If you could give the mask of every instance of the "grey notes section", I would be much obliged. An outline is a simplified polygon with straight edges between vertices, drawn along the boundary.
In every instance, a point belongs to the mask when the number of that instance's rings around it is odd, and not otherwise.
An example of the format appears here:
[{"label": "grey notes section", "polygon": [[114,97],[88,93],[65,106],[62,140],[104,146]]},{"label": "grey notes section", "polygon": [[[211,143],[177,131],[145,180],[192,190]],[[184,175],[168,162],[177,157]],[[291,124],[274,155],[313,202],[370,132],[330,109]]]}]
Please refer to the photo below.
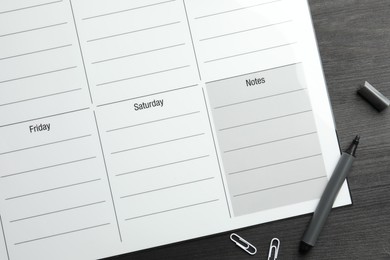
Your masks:
[{"label": "grey notes section", "polygon": [[208,83],[207,88],[211,105],[220,150],[234,213],[236,216],[288,205],[318,198],[327,180],[313,115],[303,75],[302,64],[298,63],[250,74]]}]

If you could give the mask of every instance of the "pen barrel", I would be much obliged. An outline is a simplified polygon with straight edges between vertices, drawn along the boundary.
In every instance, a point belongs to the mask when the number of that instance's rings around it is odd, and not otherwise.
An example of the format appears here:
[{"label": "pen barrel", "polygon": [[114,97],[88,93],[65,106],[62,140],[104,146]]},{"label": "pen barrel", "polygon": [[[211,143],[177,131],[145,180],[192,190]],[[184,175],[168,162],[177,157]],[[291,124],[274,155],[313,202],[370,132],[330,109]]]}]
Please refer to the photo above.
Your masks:
[{"label": "pen barrel", "polygon": [[310,223],[303,236],[302,241],[309,245],[314,246],[315,243],[322,229],[331,210],[335,200],[343,183],[349,172],[355,157],[347,153],[343,153],[323,193],[315,211],[310,222]]}]

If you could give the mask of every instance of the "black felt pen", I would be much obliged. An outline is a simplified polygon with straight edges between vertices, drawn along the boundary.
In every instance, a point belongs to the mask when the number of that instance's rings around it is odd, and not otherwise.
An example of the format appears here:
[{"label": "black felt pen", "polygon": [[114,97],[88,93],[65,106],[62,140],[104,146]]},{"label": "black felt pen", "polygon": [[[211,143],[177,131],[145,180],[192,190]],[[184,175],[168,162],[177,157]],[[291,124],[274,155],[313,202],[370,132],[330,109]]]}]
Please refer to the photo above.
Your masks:
[{"label": "black felt pen", "polygon": [[305,253],[309,251],[314,245],[321,231],[332,208],[333,204],[346,177],[351,167],[354,160],[357,147],[358,146],[360,137],[356,136],[353,141],[348,148],[348,149],[343,152],[340,159],[337,164],[335,169],[323,193],[315,211],[309,224],[305,232],[301,241],[299,249],[301,253]]}]

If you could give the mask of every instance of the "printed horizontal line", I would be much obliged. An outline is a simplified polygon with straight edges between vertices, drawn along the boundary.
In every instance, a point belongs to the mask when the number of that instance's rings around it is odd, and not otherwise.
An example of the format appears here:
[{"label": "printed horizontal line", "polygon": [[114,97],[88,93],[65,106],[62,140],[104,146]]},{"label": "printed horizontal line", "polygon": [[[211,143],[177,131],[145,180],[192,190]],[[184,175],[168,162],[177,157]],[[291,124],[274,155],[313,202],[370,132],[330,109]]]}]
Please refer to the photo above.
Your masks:
[{"label": "printed horizontal line", "polygon": [[200,111],[194,111],[196,112],[192,112],[178,115],[164,118],[159,119],[150,121],[137,124],[133,125],[126,126],[109,130],[105,131],[108,133],[108,132],[112,132],[126,129],[134,127],[142,126],[143,125],[150,124],[163,121],[177,118],[182,117],[183,117],[195,114],[200,113]]},{"label": "printed horizontal line", "polygon": [[158,74],[159,74],[172,71],[181,69],[190,67],[190,65],[184,65],[186,66],[182,66],[168,69],[159,71],[157,71],[145,74],[135,76],[127,78],[120,79],[112,81],[101,83],[96,85],[99,86],[107,85],[124,81],[131,80],[137,78],[139,78],[153,75]]},{"label": "printed horizontal line", "polygon": [[103,203],[107,202],[105,201],[101,201],[97,202],[81,205],[73,207],[63,209],[50,212],[40,214],[27,217],[17,219],[9,221],[12,223],[17,222],[34,218],[37,218],[45,216],[54,214],[68,211],[78,209],[87,207]]},{"label": "printed horizontal line", "polygon": [[284,164],[292,162],[306,159],[314,157],[317,157],[322,155],[322,153],[318,153],[320,154],[316,154],[299,158],[294,159],[280,162],[266,165],[261,166],[248,169],[232,172],[228,173],[228,175],[232,175],[241,173],[246,172],[263,168],[265,168],[278,165]]},{"label": "printed horizontal line", "polygon": [[[206,84],[208,84],[216,82],[224,81],[235,78],[245,76],[251,75],[251,74],[274,70],[287,67],[293,66],[303,63],[301,62],[295,62],[297,63],[293,63],[279,66],[265,69],[263,70],[251,72],[243,74],[238,75],[234,75],[226,78],[214,80],[212,81],[206,82]],[[217,85],[214,85],[210,87],[213,87]]]},{"label": "printed horizontal line", "polygon": [[288,20],[280,22],[265,25],[252,28],[238,31],[233,32],[219,35],[214,36],[201,39],[198,41],[205,41],[209,40],[223,37],[233,35],[247,32],[260,29],[271,27],[286,23],[292,22],[292,20]]},{"label": "printed horizontal line", "polygon": [[181,90],[189,88],[192,88],[198,86],[197,84],[195,85],[193,85],[182,87],[169,90],[162,91],[149,94],[141,96],[125,99],[116,101],[103,104],[98,105],[97,107],[99,107],[116,104],[119,103],[126,102],[132,100],[134,100],[147,97],[158,95]]},{"label": "printed horizontal line", "polygon": [[56,70],[45,72],[37,74],[25,76],[17,78],[7,80],[3,81],[0,81],[0,84],[15,81],[29,78],[36,77],[49,74],[55,73],[67,70],[69,70],[77,68],[77,66],[71,66],[73,67],[68,67]]},{"label": "printed horizontal line", "polygon": [[210,178],[206,178],[189,182],[182,183],[165,187],[151,190],[146,191],[138,193],[134,193],[134,194],[127,195],[120,197],[122,199],[135,196],[141,195],[153,192],[170,189],[173,188],[187,185],[196,183],[211,180],[215,178],[213,177],[208,177]]},{"label": "printed horizontal line", "polygon": [[3,178],[10,177],[19,175],[32,172],[38,171],[46,169],[53,168],[61,166],[75,163],[80,162],[97,158],[96,156],[92,156],[94,157],[90,157],[77,160],[71,161],[66,162],[52,165],[39,168],[29,170],[15,173],[2,176],[0,177]]},{"label": "printed horizontal line", "polygon": [[14,35],[18,34],[25,33],[33,31],[45,29],[59,26],[64,25],[68,24],[66,23],[68,22],[61,22],[63,23],[59,23],[45,26],[41,27],[39,27],[35,28],[22,31],[15,32],[2,35],[0,35],[0,38],[3,37]]},{"label": "printed horizontal line", "polygon": [[205,15],[194,18],[195,19],[200,19],[209,17],[214,16],[220,15],[233,12],[239,11],[252,8],[259,6],[273,3],[283,1],[281,0],[275,0],[273,1],[272,1],[261,3],[254,5],[238,8],[221,12],[210,14]]},{"label": "printed horizontal line", "polygon": [[69,185],[61,186],[49,189],[35,192],[30,193],[16,196],[7,198],[4,200],[10,200],[25,197],[38,194],[44,193],[57,190],[64,189],[72,187],[77,186],[94,182],[102,180],[100,178],[99,179],[95,179],[87,181],[71,184]]},{"label": "printed horizontal line", "polygon": [[81,19],[84,20],[88,20],[102,17],[107,16],[113,15],[117,14],[131,11],[141,9],[150,7],[164,4],[172,2],[174,2],[177,0],[168,0],[170,1],[165,1],[151,4],[137,7],[127,9],[113,12],[107,13],[102,14],[89,17]]},{"label": "printed horizontal line", "polygon": [[50,48],[38,50],[31,52],[20,54],[15,55],[6,57],[0,58],[0,60],[4,60],[9,59],[20,57],[34,54],[39,53],[45,52],[53,50],[55,50],[72,46],[72,44],[66,44],[68,45],[64,45]]},{"label": "printed horizontal line", "polygon": [[89,40],[86,41],[88,42],[93,42],[102,40],[112,38],[121,36],[135,33],[145,31],[151,30],[155,29],[169,26],[173,25],[178,24],[181,22],[179,21],[175,21],[177,22],[166,23],[168,24],[163,24],[155,26],[145,28],[131,31],[118,34],[117,34],[106,36],[101,37]]},{"label": "printed horizontal line", "polygon": [[270,141],[257,144],[249,145],[251,146],[246,146],[238,148],[225,151],[223,152],[226,153],[242,150],[255,147],[272,143],[279,142],[292,139],[309,135],[316,134],[317,132],[315,131],[313,132],[311,132],[303,134],[292,136],[286,138],[278,139]]},{"label": "printed horizontal line", "polygon": [[242,104],[251,102],[256,101],[273,97],[289,94],[296,92],[303,91],[301,90],[306,90],[306,88],[300,88],[302,89],[298,89],[290,91],[279,93],[272,95],[256,98],[248,100],[238,102],[224,105],[216,107],[213,108],[215,109],[219,109],[228,107]]},{"label": "printed horizontal line", "polygon": [[100,227],[108,225],[110,225],[110,223],[103,223],[105,224],[95,225],[97,226],[92,226],[80,229],[70,231],[56,234],[48,236],[42,237],[37,238],[20,242],[14,244],[14,245],[18,245],[32,242],[40,240],[47,239],[59,236],[66,235],[72,233],[83,231]]},{"label": "printed horizontal line", "polygon": [[162,211],[152,213],[138,216],[125,219],[125,221],[133,220],[136,219],[150,216],[160,214],[183,209],[192,207],[197,206],[214,202],[219,201],[219,199],[213,199],[215,200],[211,200],[198,203],[194,204],[192,204],[180,207],[170,209]]},{"label": "printed horizontal line", "polygon": [[211,156],[209,155],[203,155],[205,156],[201,156],[187,159],[173,162],[165,164],[163,164],[151,167],[140,169],[133,171],[123,173],[115,175],[117,176],[121,176],[126,175],[143,171],[154,169],[158,168],[172,165],[177,164],[183,163],[191,161],[205,158]]},{"label": "printed horizontal line", "polygon": [[220,131],[224,131],[232,129],[241,127],[255,124],[264,122],[278,119],[283,118],[300,114],[311,112],[313,110],[304,110],[306,111],[302,111],[285,115],[280,116],[266,119],[252,122],[239,125],[228,127],[220,129],[218,130]]},{"label": "printed horizontal line", "polygon": [[48,97],[60,95],[82,90],[82,88],[77,88],[79,89],[74,89],[66,91],[50,94],[37,97],[26,99],[15,101],[3,104],[0,104],[0,107],[14,104],[21,103],[38,99],[46,98]]},{"label": "printed horizontal line", "polygon": [[298,42],[291,42],[293,43],[288,43],[280,45],[268,47],[268,48],[261,49],[248,52],[237,54],[229,56],[218,58],[210,60],[205,61],[204,63],[209,63],[222,60],[227,59],[233,58],[246,55],[269,50],[279,48],[296,44]]},{"label": "printed horizontal line", "polygon": [[177,141],[191,138],[203,135],[206,133],[199,133],[201,134],[197,134],[183,137],[173,139],[160,142],[150,144],[137,147],[135,147],[127,149],[117,151],[110,153],[112,154],[116,154],[125,152],[135,150],[158,145],[173,142]]},{"label": "printed horizontal line", "polygon": [[92,64],[96,64],[103,63],[110,61],[126,58],[140,55],[154,52],[164,50],[181,46],[183,46],[186,44],[184,43],[180,43],[182,44],[177,44],[169,46],[159,48],[145,51],[121,56],[98,61],[92,62]]},{"label": "printed horizontal line", "polygon": [[291,186],[297,184],[311,181],[319,179],[326,178],[326,176],[319,176],[321,177],[310,178],[312,179],[307,179],[300,181],[298,181],[286,184],[275,186],[258,190],[248,192],[239,194],[233,195],[233,197],[238,197],[248,195],[255,193],[261,192],[263,191],[275,189],[287,186]]},{"label": "printed horizontal line", "polygon": [[18,152],[22,151],[36,148],[46,146],[60,143],[74,140],[92,136],[91,134],[87,134],[89,135],[85,135],[71,138],[58,141],[47,143],[39,145],[23,148],[9,151],[1,153],[0,154],[1,155],[3,155]]},{"label": "printed horizontal line", "polygon": [[72,113],[79,112],[90,109],[88,106],[87,108],[85,108],[74,110],[58,113],[36,118],[25,120],[3,125],[0,125],[0,128],[6,127],[23,123],[30,122],[42,119],[46,119],[47,118],[59,116]]},{"label": "printed horizontal line", "polygon": [[60,1],[56,1],[44,3],[36,5],[24,7],[11,10],[3,11],[0,12],[0,16],[2,14],[8,13],[15,12],[28,9],[39,7],[52,4],[63,2],[63,0],[58,0]]}]

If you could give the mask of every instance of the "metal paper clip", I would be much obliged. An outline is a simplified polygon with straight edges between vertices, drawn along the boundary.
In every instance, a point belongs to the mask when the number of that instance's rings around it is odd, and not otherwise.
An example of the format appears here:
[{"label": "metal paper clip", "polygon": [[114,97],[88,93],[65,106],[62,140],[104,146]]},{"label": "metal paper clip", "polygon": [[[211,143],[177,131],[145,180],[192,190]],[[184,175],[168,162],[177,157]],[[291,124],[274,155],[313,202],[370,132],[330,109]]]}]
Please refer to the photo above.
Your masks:
[{"label": "metal paper clip", "polygon": [[268,260],[275,260],[277,259],[280,246],[280,240],[277,238],[273,238],[270,243],[268,258]]},{"label": "metal paper clip", "polygon": [[257,250],[254,246],[247,241],[236,234],[234,233],[233,232],[230,236],[230,239],[238,246],[246,252],[251,255],[252,255],[256,254]]}]

